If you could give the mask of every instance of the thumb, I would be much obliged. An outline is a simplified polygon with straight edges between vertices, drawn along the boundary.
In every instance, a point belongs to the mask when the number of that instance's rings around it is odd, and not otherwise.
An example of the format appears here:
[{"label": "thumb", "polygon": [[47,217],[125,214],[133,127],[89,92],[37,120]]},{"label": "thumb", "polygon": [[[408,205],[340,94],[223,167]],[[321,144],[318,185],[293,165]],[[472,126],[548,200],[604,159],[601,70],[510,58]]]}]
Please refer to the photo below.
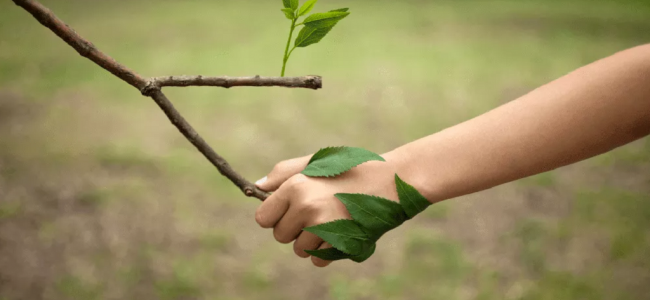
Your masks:
[{"label": "thumb", "polygon": [[255,185],[260,189],[264,191],[269,192],[277,190],[286,180],[295,175],[301,172],[306,166],[313,154],[305,156],[287,160],[277,163],[269,174],[256,182]]}]

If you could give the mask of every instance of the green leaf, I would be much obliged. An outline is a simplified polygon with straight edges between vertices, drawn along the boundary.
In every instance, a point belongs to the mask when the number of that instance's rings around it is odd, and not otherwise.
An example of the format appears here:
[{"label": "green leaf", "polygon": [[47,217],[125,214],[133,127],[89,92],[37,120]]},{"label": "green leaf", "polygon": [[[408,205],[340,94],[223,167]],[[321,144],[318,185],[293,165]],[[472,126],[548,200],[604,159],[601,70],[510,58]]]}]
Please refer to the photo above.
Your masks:
[{"label": "green leaf", "polygon": [[373,254],[374,254],[376,247],[376,243],[373,243],[370,247],[366,248],[366,249],[362,254],[358,255],[350,256],[350,259],[356,262],[360,263],[368,259]]},{"label": "green leaf", "polygon": [[367,235],[359,225],[355,221],[347,219],[342,219],[313,226],[304,228],[304,231],[310,232],[315,234],[330,244],[335,248],[340,250],[345,253],[353,255],[363,254],[370,247],[373,242],[369,240]]},{"label": "green leaf", "polygon": [[291,8],[291,1],[293,0],[283,0],[283,4],[284,8]]},{"label": "green leaf", "polygon": [[368,259],[374,253],[376,248],[376,244],[374,242],[370,247],[366,248],[366,249],[362,254],[358,255],[350,255],[343,252],[335,248],[327,248],[316,250],[306,250],[304,251],[313,256],[318,257],[325,260],[334,261],[344,259],[350,259],[356,262],[360,263]]},{"label": "green leaf", "polygon": [[329,12],[346,12],[350,9],[348,8],[342,8],[340,9],[332,10]]},{"label": "green leaf", "polygon": [[299,17],[304,15],[310,12],[311,11],[318,0],[309,0],[303,4],[299,11],[298,15]]},{"label": "green leaf", "polygon": [[329,11],[331,12],[320,13],[316,13],[311,15],[302,22],[307,26],[319,28],[333,27],[336,23],[350,14],[349,12],[335,11]]},{"label": "green leaf", "polygon": [[295,47],[306,47],[313,44],[320,42],[321,39],[334,27],[318,28],[305,26],[301,30],[298,35],[295,41]]},{"label": "green leaf", "polygon": [[307,253],[313,256],[326,260],[332,261],[350,258],[352,257],[352,255],[347,254],[335,248],[323,248],[325,249],[311,250],[303,250]]},{"label": "green leaf", "polygon": [[350,147],[327,147],[320,150],[313,155],[307,166],[301,173],[305,175],[315,177],[326,177],[335,176],[347,171],[358,165],[368,161],[385,161],[381,156],[377,154],[362,148]]},{"label": "green leaf", "polygon": [[299,0],[290,0],[290,8],[294,11],[298,9],[299,5]]},{"label": "green leaf", "polygon": [[280,10],[284,13],[287,19],[292,20],[294,19],[294,13],[292,9],[290,8],[284,8]]},{"label": "green leaf", "polygon": [[354,220],[364,229],[371,239],[376,240],[380,238],[386,232],[397,227],[406,221],[407,217],[402,207],[399,203],[379,197],[362,194],[354,194],[338,193],[334,195],[344,204]]},{"label": "green leaf", "polygon": [[423,196],[412,186],[401,180],[397,174],[395,174],[395,181],[397,188],[398,195],[400,203],[409,219],[413,218],[416,215],[423,211],[432,204]]}]

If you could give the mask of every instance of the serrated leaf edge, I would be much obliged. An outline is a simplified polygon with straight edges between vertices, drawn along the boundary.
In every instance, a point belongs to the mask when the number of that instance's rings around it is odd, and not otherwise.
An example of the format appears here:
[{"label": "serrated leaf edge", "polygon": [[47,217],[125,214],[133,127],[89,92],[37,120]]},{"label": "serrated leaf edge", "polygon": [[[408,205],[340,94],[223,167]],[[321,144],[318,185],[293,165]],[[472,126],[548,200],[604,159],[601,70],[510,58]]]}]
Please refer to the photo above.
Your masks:
[{"label": "serrated leaf edge", "polygon": [[[304,175],[312,177],[324,177],[328,178],[331,177],[335,177],[349,171],[353,168],[370,161],[378,161],[385,162],[385,159],[380,155],[376,153],[366,149],[358,147],[338,146],[332,147],[327,147],[319,149],[310,159],[310,160],[305,168],[301,173]],[[334,173],[327,175],[311,175],[304,172],[313,162],[318,160],[329,156],[333,154],[327,153],[316,156],[321,152],[330,151],[336,149],[344,150],[348,148],[353,149],[358,149],[366,151],[375,154],[378,158],[366,160],[357,164],[353,165],[347,169],[344,170],[338,173]],[[317,168],[319,167],[310,166],[313,168]],[[338,151],[334,153],[338,153]]]},{"label": "serrated leaf edge", "polygon": [[[302,230],[310,232],[320,237],[316,232],[310,231],[310,229],[321,226],[326,224],[344,221],[347,222],[354,222],[361,230],[364,234],[363,236],[349,236],[336,232],[326,231],[329,233],[333,233],[345,236],[345,237],[362,241],[371,241],[370,237],[367,234],[363,229],[362,226],[355,221],[350,219],[337,219],[335,220],[308,227],[306,227]],[[340,251],[349,255],[355,255],[348,252],[338,248],[332,246]],[[331,244],[331,242],[324,239],[327,242]]]},{"label": "serrated leaf edge", "polygon": [[[402,203],[403,199],[408,202],[412,204],[412,207],[414,207],[421,212],[423,207],[425,210],[428,205],[422,207],[412,199],[409,194],[405,189],[407,186],[410,187],[418,193],[422,198],[426,199],[413,187],[404,181],[395,173],[395,181],[399,199],[401,204],[403,208],[406,207]],[[404,210],[410,220],[416,215],[408,215],[410,214],[405,208]],[[399,193],[400,189],[402,192],[401,194]]]},{"label": "serrated leaf edge", "polygon": [[[304,169],[302,173],[303,174],[312,177],[335,177],[351,170],[351,169],[356,167],[366,162],[371,161],[379,161],[377,160],[369,160],[351,166],[351,167],[347,169],[337,173],[332,173],[328,175],[311,175],[304,173]],[[311,166],[311,168],[313,168],[322,170],[323,169],[316,166]]]},{"label": "serrated leaf edge", "polygon": [[352,147],[340,146],[329,146],[331,147],[327,147],[319,149],[310,159],[310,160],[308,163],[308,165],[312,163],[312,162],[316,160],[327,156],[328,154],[329,153],[319,155],[319,153],[336,149],[350,148]]},{"label": "serrated leaf edge", "polygon": [[[331,249],[329,248],[322,248],[324,249],[307,250],[303,250],[307,253],[313,256],[315,256],[325,260],[329,260],[327,258],[321,257],[319,256],[321,251],[328,249]],[[344,254],[346,257],[339,259],[350,259],[355,256],[350,254],[349,254],[339,249],[332,247],[330,247],[337,250]]]},{"label": "serrated leaf edge", "polygon": [[[357,195],[362,196],[369,197],[375,200],[384,201],[386,201],[396,205],[400,207],[403,212],[403,206],[402,208],[401,204],[395,202],[388,199],[377,196],[358,193],[338,193],[334,195],[346,206],[347,209],[348,205],[345,202],[348,200],[343,200],[337,196],[340,195]],[[375,219],[379,220],[385,224],[392,226],[395,228],[395,224],[388,223],[388,222],[380,218],[379,218],[372,214],[375,211],[369,210],[353,201],[349,201],[349,202],[357,207],[361,208],[362,210],[370,215]],[[359,225],[363,228],[363,227],[360,223]],[[398,227],[401,223],[397,225]]]}]

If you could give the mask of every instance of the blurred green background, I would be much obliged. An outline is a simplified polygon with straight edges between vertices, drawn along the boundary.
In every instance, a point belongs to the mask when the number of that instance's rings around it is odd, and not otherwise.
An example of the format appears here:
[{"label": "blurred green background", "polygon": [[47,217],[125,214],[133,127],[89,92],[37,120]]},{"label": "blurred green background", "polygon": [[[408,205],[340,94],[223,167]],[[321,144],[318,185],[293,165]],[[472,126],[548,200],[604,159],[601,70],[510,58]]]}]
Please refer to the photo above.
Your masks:
[{"label": "blurred green background", "polygon": [[[292,246],[276,243],[270,230],[259,229],[253,218],[258,201],[247,197],[216,172],[167,120],[154,102],[79,55],[11,1],[0,1],[0,300],[37,299],[445,299],[650,299],[650,141],[649,137],[580,163],[439,204],[379,240],[377,254],[362,264],[343,260],[321,270],[293,254]],[[316,74],[324,77],[324,89],[318,91],[280,88],[168,88],[164,91],[204,138],[242,174],[253,181],[265,175],[277,161],[313,153],[321,147],[334,145],[359,146],[380,153],[479,115],[590,62],[650,41],[650,6],[648,1],[456,1],[320,0],[314,13],[349,6],[352,13],[319,44],[295,51],[287,67],[287,76]],[[242,76],[249,75],[278,76],[289,24],[280,11],[282,1],[110,1],[50,0],[42,3],[108,55],[145,76],[192,74]]]}]

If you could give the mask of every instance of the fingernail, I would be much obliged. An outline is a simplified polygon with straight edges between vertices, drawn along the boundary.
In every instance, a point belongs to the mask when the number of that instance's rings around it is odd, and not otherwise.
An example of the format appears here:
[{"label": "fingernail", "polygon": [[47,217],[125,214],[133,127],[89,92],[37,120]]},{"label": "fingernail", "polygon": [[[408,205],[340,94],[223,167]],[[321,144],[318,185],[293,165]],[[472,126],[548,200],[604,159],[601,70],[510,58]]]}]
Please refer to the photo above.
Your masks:
[{"label": "fingernail", "polygon": [[256,185],[260,185],[264,183],[265,181],[266,183],[267,177],[267,176],[264,177],[255,182]]}]

